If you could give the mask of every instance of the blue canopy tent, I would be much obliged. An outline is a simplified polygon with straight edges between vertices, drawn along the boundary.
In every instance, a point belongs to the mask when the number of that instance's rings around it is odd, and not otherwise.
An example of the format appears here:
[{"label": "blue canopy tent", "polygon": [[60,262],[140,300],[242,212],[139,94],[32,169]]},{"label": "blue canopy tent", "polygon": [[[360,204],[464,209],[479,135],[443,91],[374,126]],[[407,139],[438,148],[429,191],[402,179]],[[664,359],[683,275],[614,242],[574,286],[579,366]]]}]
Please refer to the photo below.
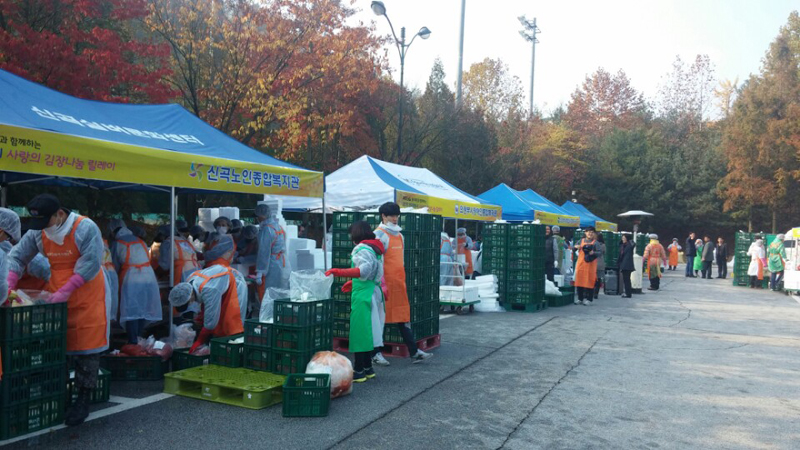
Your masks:
[{"label": "blue canopy tent", "polygon": [[567,201],[560,207],[564,210],[579,216],[581,227],[594,226],[599,231],[617,231],[617,224],[615,223],[609,222],[595,215],[585,207],[578,203]]},{"label": "blue canopy tent", "polygon": [[497,186],[477,196],[488,203],[496,204],[502,206],[502,219],[509,221],[528,221],[539,220],[541,224],[575,227],[579,226],[579,217],[568,214],[559,207],[530,190],[522,192],[514,189],[502,182]]}]

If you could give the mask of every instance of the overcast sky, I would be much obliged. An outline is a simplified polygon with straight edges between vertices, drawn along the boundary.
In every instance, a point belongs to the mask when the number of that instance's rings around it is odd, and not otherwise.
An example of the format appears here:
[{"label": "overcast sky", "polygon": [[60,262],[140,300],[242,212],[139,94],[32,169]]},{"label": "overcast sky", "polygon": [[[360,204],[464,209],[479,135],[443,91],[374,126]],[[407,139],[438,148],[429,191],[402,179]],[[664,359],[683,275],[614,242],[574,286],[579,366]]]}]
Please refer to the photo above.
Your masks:
[{"label": "overcast sky", "polygon": [[[670,69],[676,55],[689,62],[698,54],[708,54],[715,66],[717,79],[745,79],[752,73],[758,72],[765,51],[793,10],[800,8],[800,2],[787,0],[574,0],[568,1],[466,0],[464,70],[487,57],[501,59],[508,64],[512,73],[521,79],[527,96],[530,77],[531,47],[519,34],[518,16],[536,17],[541,32],[536,49],[534,103],[546,113],[561,104],[568,103],[570,95],[586,76],[600,67],[612,72],[623,69],[637,88],[649,98],[655,97],[662,78]],[[423,89],[436,56],[442,59],[449,83],[455,87],[458,62],[458,43],[461,0],[384,0],[387,12],[399,36],[401,26],[407,27],[407,40],[424,25],[433,32],[428,40],[416,39],[406,58],[405,80],[408,87]],[[356,0],[355,7],[361,9],[354,19],[374,23],[379,34],[390,33],[386,20],[371,13],[370,0]],[[399,81],[399,56],[393,47],[388,55],[395,79]]]}]

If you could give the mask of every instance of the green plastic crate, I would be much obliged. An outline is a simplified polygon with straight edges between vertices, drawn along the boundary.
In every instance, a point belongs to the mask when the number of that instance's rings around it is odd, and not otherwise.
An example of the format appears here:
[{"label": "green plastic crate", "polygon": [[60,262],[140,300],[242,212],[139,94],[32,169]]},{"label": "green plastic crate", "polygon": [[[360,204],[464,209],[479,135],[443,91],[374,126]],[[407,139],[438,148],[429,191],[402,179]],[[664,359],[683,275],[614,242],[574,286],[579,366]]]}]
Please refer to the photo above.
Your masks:
[{"label": "green plastic crate", "polygon": [[[101,368],[98,372],[98,378],[96,387],[92,391],[90,395],[90,403],[92,404],[108,402],[110,395],[111,372]],[[66,397],[67,405],[72,405],[77,401],[78,391],[74,385],[74,371],[70,371],[69,378],[66,387]]]},{"label": "green plastic crate", "polygon": [[65,396],[62,392],[48,397],[32,400],[9,406],[4,405],[0,406],[0,440],[5,440],[58,425],[64,422],[65,402]]},{"label": "green plastic crate", "polygon": [[264,323],[260,322],[256,319],[247,319],[244,323],[244,327],[245,345],[268,348],[272,346],[272,323]]},{"label": "green plastic crate", "polygon": [[0,405],[9,406],[21,404],[33,400],[49,397],[54,395],[63,394],[66,384],[66,364],[50,365],[45,368],[32,369],[10,374],[5,373],[0,384]]},{"label": "green plastic crate", "polygon": [[259,346],[252,346],[245,344],[243,350],[243,363],[245,368],[260,371],[272,371],[272,349]]},{"label": "green plastic crate", "polygon": [[272,368],[271,372],[278,374],[288,375],[294,373],[304,373],[308,364],[316,351],[296,351],[280,349],[273,349],[271,357]]},{"label": "green plastic crate", "polygon": [[293,326],[305,326],[316,325],[331,322],[333,318],[333,301],[330,299],[305,302],[293,302],[288,299],[281,299],[274,302],[274,322],[276,325]]},{"label": "green plastic crate", "polygon": [[243,343],[230,343],[229,341],[244,337],[243,333],[231,336],[211,339],[210,344],[211,355],[210,363],[215,365],[234,368],[242,367],[243,363]]},{"label": "green plastic crate", "polygon": [[333,338],[349,338],[349,331],[350,323],[349,319],[335,319],[333,322]]},{"label": "green plastic crate", "polygon": [[351,311],[351,302],[349,299],[345,301],[334,301],[334,311],[333,316],[334,320],[337,319],[349,319]]},{"label": "green plastic crate", "polygon": [[62,303],[35,305],[16,307],[0,307],[0,341],[5,341],[32,338],[40,338],[65,336],[67,325],[67,303]]},{"label": "green plastic crate", "polygon": [[[103,355],[100,359],[100,363],[101,367],[111,372],[111,379],[123,381],[160,380],[169,370],[169,361],[162,361],[159,356],[119,356]],[[173,355],[174,361],[175,353],[179,350],[174,350]]]},{"label": "green plastic crate", "polygon": [[304,327],[300,327],[276,325],[273,328],[273,348],[277,350],[313,351],[332,350],[333,321],[327,323]]},{"label": "green plastic crate", "polygon": [[333,229],[347,231],[352,223],[362,219],[362,213],[358,212],[335,212],[333,216]]},{"label": "green plastic crate", "polygon": [[[40,369],[55,365],[60,365],[66,362],[66,334],[64,330],[60,333],[42,337],[32,337],[13,339],[0,341],[0,347],[2,354],[2,365],[4,374],[12,374],[34,369]],[[1,309],[15,309],[13,308],[0,308]]]},{"label": "green plastic crate", "polygon": [[200,366],[211,364],[211,355],[191,355],[189,352],[190,348],[184,348],[182,349],[174,349],[172,357],[172,370],[177,371]]},{"label": "green plastic crate", "polygon": [[289,374],[283,386],[283,400],[282,411],[283,417],[324,417],[328,415],[331,397],[330,374],[309,374],[301,373],[299,374]]}]

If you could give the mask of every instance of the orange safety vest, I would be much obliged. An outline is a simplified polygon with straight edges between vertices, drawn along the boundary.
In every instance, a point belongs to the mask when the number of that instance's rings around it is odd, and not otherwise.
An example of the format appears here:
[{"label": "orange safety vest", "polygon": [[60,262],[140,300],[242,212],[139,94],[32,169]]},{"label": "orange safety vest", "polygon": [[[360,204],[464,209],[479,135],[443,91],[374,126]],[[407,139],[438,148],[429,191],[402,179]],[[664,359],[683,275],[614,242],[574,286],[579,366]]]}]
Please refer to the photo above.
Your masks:
[{"label": "orange safety vest", "polygon": [[594,288],[597,277],[597,259],[591,262],[586,262],[584,257],[583,246],[586,245],[594,245],[596,241],[587,242],[586,239],[582,239],[580,244],[578,257],[575,270],[574,284],[576,287],[589,288]]},{"label": "orange safety vest", "polygon": [[[67,302],[67,352],[78,352],[100,348],[108,344],[105,290],[105,278],[101,268],[94,277],[72,293]],[[75,221],[72,231],[66,236],[62,245],[52,242],[42,230],[43,254],[50,260],[51,272],[48,291],[55,292],[67,283],[74,272],[75,264],[81,255],[75,240],[75,233],[80,223],[86,218],[80,215]]]},{"label": "orange safety vest", "polygon": [[406,276],[403,259],[404,248],[403,247],[403,239],[399,234],[395,236],[387,232],[386,234],[389,240],[389,244],[384,256],[384,275],[386,282],[388,294],[385,300],[385,323],[406,323],[410,322],[410,307],[407,293],[406,280]]},{"label": "orange safety vest", "polygon": [[471,250],[465,247],[466,243],[466,237],[461,238],[457,238],[458,254],[464,254],[467,265],[465,272],[465,276],[470,276],[473,272],[474,269],[473,266]]},{"label": "orange safety vest", "polygon": [[124,263],[122,264],[119,279],[119,291],[121,297],[123,282],[128,270],[132,268],[142,269],[142,268],[151,266],[149,262],[138,264],[130,264],[130,260],[131,252],[130,247],[137,244],[142,246],[148,256],[149,261],[149,252],[145,242],[138,238],[137,241],[129,242],[121,240],[117,240],[117,243],[125,245],[127,249]]},{"label": "orange safety vest", "polygon": [[669,266],[670,266],[674,267],[678,265],[678,261],[679,251],[677,245],[672,244],[669,248]]},{"label": "orange safety vest", "polygon": [[[262,275],[262,282],[257,287],[258,298],[263,299],[265,293],[266,287],[265,283],[266,279],[266,275]],[[272,225],[266,225],[275,232],[277,237],[283,235],[284,239],[284,246],[286,243],[285,232],[281,226],[277,228]],[[284,250],[275,255],[276,260],[280,260],[283,268],[287,267],[286,266],[285,261],[285,255]],[[277,240],[278,239],[273,239],[271,246],[271,254]]]},{"label": "orange safety vest", "polygon": [[[206,275],[201,272],[195,272],[190,278],[198,277],[204,279],[198,290],[201,294],[205,286],[210,280],[224,276],[229,276],[229,288],[223,295],[221,301],[220,316],[218,323],[213,332],[213,337],[224,337],[242,333],[244,332],[239,303],[238,292],[235,277],[231,268],[226,268],[226,271],[210,276]],[[205,314],[203,305],[202,309],[203,314]]]},{"label": "orange safety vest", "polygon": [[[195,269],[199,269],[199,265],[197,259],[197,255],[189,241],[183,238],[177,237],[173,237],[172,243],[175,247],[175,254],[173,280],[174,284],[180,283],[182,278],[183,273]],[[181,243],[185,243],[188,247],[193,249],[190,251],[185,251],[182,247]]]},{"label": "orange safety vest", "polygon": [[[232,263],[236,250],[236,244],[232,235],[223,235],[234,241],[232,249],[228,252],[225,253],[216,259],[211,261],[206,261],[205,267],[209,267],[213,265],[221,265],[229,268]],[[206,252],[212,249],[217,245],[219,241],[212,241],[206,249]]]}]

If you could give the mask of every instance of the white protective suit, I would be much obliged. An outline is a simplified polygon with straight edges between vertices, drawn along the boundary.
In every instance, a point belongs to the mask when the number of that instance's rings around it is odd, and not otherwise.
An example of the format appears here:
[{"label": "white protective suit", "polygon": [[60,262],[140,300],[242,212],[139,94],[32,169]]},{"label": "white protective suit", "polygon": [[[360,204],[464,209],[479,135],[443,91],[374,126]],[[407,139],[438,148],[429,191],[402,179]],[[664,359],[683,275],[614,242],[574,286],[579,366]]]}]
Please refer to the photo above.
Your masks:
[{"label": "white protective suit", "polygon": [[110,289],[111,297],[110,314],[111,320],[118,320],[119,306],[119,280],[118,275],[113,263],[113,260],[109,246],[104,241],[103,269],[105,277]]},{"label": "white protective suit", "polygon": [[[759,267],[758,260],[766,258],[766,251],[763,244],[763,241],[760,239],[752,243],[748,250],[747,254],[752,258],[748,267],[747,276],[758,276]],[[764,266],[762,273],[767,271],[766,265]]]},{"label": "white protective suit", "polygon": [[[75,230],[75,245],[79,248],[80,255],[73,270],[73,274],[78,274],[85,280],[92,280],[102,269],[102,263],[104,248],[101,232],[95,223],[90,219],[84,217]],[[42,232],[32,230],[23,236],[18,245],[14,246],[10,254],[9,263],[9,270],[21,276],[25,268],[35,257],[39,253],[44,253],[42,238]],[[52,238],[57,244],[59,239],[62,243],[66,233],[70,233],[78,216],[73,211],[59,229],[60,233]],[[110,319],[111,299],[110,286],[104,276],[106,313]],[[69,355],[92,354],[104,351],[108,348],[108,343],[105,346],[90,350],[75,352],[68,352]],[[110,330],[110,321],[107,320],[107,334]]]},{"label": "white protective suit", "polygon": [[383,295],[381,288],[381,281],[384,275],[384,265],[382,259],[379,261],[373,251],[359,251],[360,249],[367,248],[371,250],[373,249],[367,245],[362,243],[356,246],[351,253],[354,266],[359,268],[361,276],[358,278],[363,281],[374,281],[376,284],[372,295],[371,316],[373,343],[374,348],[383,347],[383,332],[385,321],[385,305]]},{"label": "white protective suit", "polygon": [[291,269],[288,258],[286,255],[286,235],[277,218],[273,216],[261,222],[259,227],[258,238],[258,254],[256,262],[256,271],[259,276],[265,275],[265,283],[266,288],[276,288],[287,289]]},{"label": "white protective suit", "polygon": [[7,280],[9,269],[9,254],[12,249],[12,244],[7,240],[0,244],[0,306],[7,300],[8,290],[8,284]]},{"label": "white protective suit", "polygon": [[440,257],[440,286],[451,286],[455,285],[455,271],[456,267],[452,263],[456,261],[455,249],[449,236],[446,232],[441,232]]},{"label": "white protective suit", "polygon": [[149,261],[149,253],[146,243],[136,236],[127,228],[122,228],[117,232],[116,240],[112,245],[112,260],[119,275],[120,285],[119,323],[124,326],[126,321],[144,319],[150,321],[160,321],[162,317],[162,312],[159,288],[156,276]]},{"label": "white protective suit", "polygon": [[[181,237],[177,237],[177,241],[179,248],[175,248],[174,260],[180,259],[182,251],[184,258],[184,269],[181,275],[181,282],[185,281],[196,271],[200,269],[200,265],[196,262],[196,257],[192,261],[191,256],[196,255],[196,251],[193,245],[186,239]],[[173,240],[172,238],[166,238],[161,244],[159,252],[159,267],[168,273],[170,269],[170,250]]]},{"label": "white protective suit", "polygon": [[[229,290],[229,276],[224,276],[215,278],[208,281],[204,287],[201,294],[199,289],[205,280],[203,277],[196,276],[189,279],[188,283],[192,286],[198,303],[204,305],[204,318],[203,327],[209,330],[213,330],[217,327],[220,318],[222,301],[224,294]],[[247,311],[247,294],[248,288],[245,280],[241,273],[234,269],[232,269],[236,283],[236,287],[241,315],[242,322],[244,322]],[[198,272],[209,277],[221,273],[225,272],[228,268],[219,265],[215,265]]]},{"label": "white protective suit", "polygon": [[233,235],[225,234],[213,233],[206,244],[206,250],[203,255],[206,266],[211,262],[220,258],[223,258],[231,262],[235,258],[236,252],[236,246]]}]

